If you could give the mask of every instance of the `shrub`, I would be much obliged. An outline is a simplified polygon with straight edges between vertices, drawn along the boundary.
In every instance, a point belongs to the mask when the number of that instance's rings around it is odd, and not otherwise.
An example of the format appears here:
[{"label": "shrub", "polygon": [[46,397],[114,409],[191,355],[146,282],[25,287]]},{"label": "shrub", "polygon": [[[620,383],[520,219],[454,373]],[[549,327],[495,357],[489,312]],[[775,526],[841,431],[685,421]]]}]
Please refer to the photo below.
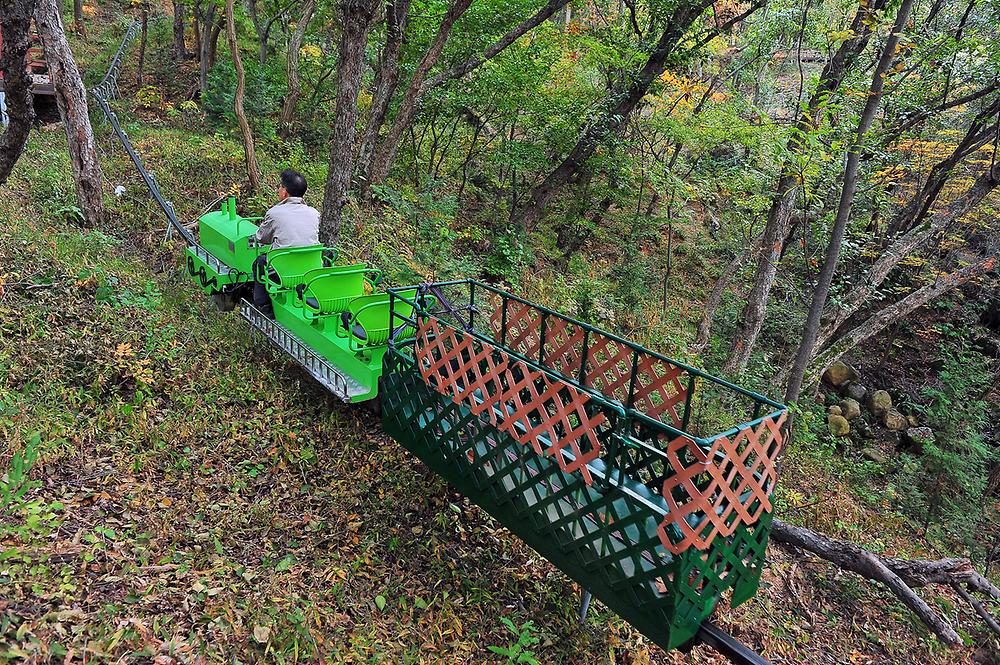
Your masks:
[{"label": "shrub", "polygon": [[[283,73],[274,66],[263,68],[255,60],[244,59],[246,82],[246,90],[244,103],[248,120],[258,128],[269,128],[273,124],[269,117],[279,111],[285,85]],[[230,61],[219,61],[208,73],[207,89],[202,94],[202,107],[209,116],[235,126],[235,117],[233,109],[236,80],[235,72]]]},{"label": "shrub", "polygon": [[989,409],[985,396],[993,376],[991,362],[982,355],[961,349],[945,353],[943,369],[939,373],[939,384],[925,389],[923,393],[930,403],[920,409],[934,432],[934,441],[924,442],[921,451],[907,457],[897,488],[910,514],[921,521],[925,533],[958,539],[973,547],[980,541],[977,526],[987,509],[985,495],[990,467],[997,457],[997,452],[988,445],[986,434],[990,424]]}]

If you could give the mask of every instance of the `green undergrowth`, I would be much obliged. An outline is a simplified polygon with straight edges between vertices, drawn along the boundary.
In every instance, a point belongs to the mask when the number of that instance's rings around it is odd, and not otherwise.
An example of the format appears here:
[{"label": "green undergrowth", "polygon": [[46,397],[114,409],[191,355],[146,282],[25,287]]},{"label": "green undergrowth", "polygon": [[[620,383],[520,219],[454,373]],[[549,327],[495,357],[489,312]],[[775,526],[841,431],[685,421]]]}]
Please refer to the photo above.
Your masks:
[{"label": "green undergrowth", "polygon": [[[63,661],[71,653],[90,662],[147,662],[156,655],[212,662],[498,662],[529,651],[538,662],[683,663],[687,656],[660,652],[597,602],[585,626],[576,623],[577,587],[468,503],[382,434],[369,411],[337,403],[290,362],[253,341],[238,316],[218,314],[192,286],[181,269],[179,243],[163,243],[165,223],[133,166],[106,126],[96,126],[106,180],[109,223],[99,230],[80,229],[61,127],[36,132],[0,203],[5,238],[0,247],[0,463],[0,662]],[[623,334],[660,351],[714,370],[727,350],[713,345],[699,359],[687,354],[710,275],[713,245],[694,232],[694,221],[678,228],[666,308],[655,282],[655,253],[619,254],[613,229],[595,229],[594,251],[561,261],[544,226],[528,238],[498,232],[487,215],[463,215],[446,190],[398,184],[375,192],[384,205],[374,213],[349,208],[341,255],[389,269],[389,283],[484,274],[525,296]],[[832,652],[856,662],[963,662],[966,653],[946,653],[886,591],[772,548],[759,597],[738,610],[721,609],[719,623],[776,660],[820,664]],[[796,435],[787,451],[777,505],[783,517],[894,555],[923,553],[884,493],[875,492],[880,470],[860,468],[830,441],[819,406],[798,415]],[[241,184],[243,150],[234,135],[193,108],[164,101],[154,84],[116,103],[123,125],[183,221]],[[307,174],[313,204],[321,201],[326,159],[298,146],[262,139],[256,147],[265,187],[238,202],[241,214],[257,217],[270,205],[280,169],[290,166]],[[745,376],[749,386],[767,393],[773,367],[756,359]],[[117,45],[105,30],[81,54],[103,63]],[[717,319],[722,332],[741,304],[726,300]],[[636,228],[633,246],[642,248],[658,230]],[[718,662],[706,651],[694,650],[690,663]],[[768,329],[792,328],[795,322],[775,318]],[[928,591],[927,598],[940,606],[953,601]],[[150,68],[168,62],[153,48]]]},{"label": "green undergrowth", "polygon": [[[0,251],[3,283],[0,317],[0,459],[8,470],[0,513],[0,662],[20,662],[31,655],[61,661],[71,650],[93,661],[139,662],[156,654],[204,654],[211,662],[298,661],[406,662],[488,658],[488,646],[508,647],[510,639],[502,617],[519,624],[546,616],[535,651],[558,661],[609,651],[608,624],[634,642],[638,638],[600,608],[583,631],[572,621],[574,587],[386,439],[367,410],[340,405],[285,360],[252,341],[237,316],[217,314],[187,283],[178,269],[178,249],[126,241],[124,226],[83,232],[42,207],[45,196],[33,191],[4,198],[0,208],[9,236]],[[13,189],[46,153],[36,136]],[[137,228],[154,227],[152,215],[140,211]]]},{"label": "green undergrowth", "polygon": [[[7,469],[0,515],[0,662],[18,662],[33,656],[52,662],[87,652],[89,662],[147,662],[152,655],[173,654],[215,662],[492,662],[519,648],[541,662],[674,662],[597,603],[584,627],[575,620],[578,588],[383,436],[367,409],[344,407],[316,386],[300,369],[253,340],[237,316],[219,314],[191,287],[180,266],[180,246],[162,243],[162,217],[136,189],[128,162],[102,137],[109,184],[127,183],[127,195],[109,198],[111,220],[104,230],[81,230],[61,208],[66,194],[37,188],[38,180],[69,182],[68,165],[58,154],[59,132],[35,133],[0,208],[9,239],[0,246],[0,441],[0,460]],[[845,584],[830,571],[798,581],[812,603],[829,607],[807,634],[783,579],[803,574],[776,551],[757,600],[717,618],[725,627],[769,653],[808,663],[832,639],[849,642],[858,654],[927,657],[935,645],[900,612],[881,590],[864,585],[845,597]],[[161,186],[185,213],[197,214],[206,187],[183,188],[192,181],[174,172],[182,149],[208,141],[231,146],[231,140],[136,124],[131,138],[146,151],[160,155]],[[377,258],[408,238],[389,218],[363,226],[344,243],[350,253]],[[828,478],[825,458],[805,439],[797,470]],[[709,653],[697,650],[691,662],[712,662]],[[215,180],[221,185],[231,173],[219,168]],[[422,270],[416,257],[403,270]],[[228,147],[221,162],[234,168]],[[865,614],[856,628],[847,617]],[[552,294],[538,284],[527,291]]]}]

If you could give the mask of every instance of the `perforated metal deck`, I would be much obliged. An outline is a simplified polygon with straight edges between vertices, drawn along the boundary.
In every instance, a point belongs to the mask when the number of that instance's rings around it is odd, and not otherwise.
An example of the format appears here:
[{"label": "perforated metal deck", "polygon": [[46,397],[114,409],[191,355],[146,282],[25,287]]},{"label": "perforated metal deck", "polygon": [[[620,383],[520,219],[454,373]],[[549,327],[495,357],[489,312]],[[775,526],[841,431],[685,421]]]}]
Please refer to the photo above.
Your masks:
[{"label": "perforated metal deck", "polygon": [[350,402],[354,398],[367,392],[366,388],[350,377],[342,373],[313,351],[300,339],[281,324],[265,315],[252,304],[243,299],[240,304],[240,315],[251,324],[252,329],[264,335],[277,348],[283,351],[294,359],[314,378],[329,391],[345,402]]},{"label": "perforated metal deck", "polygon": [[199,245],[195,245],[190,248],[194,253],[197,256],[207,264],[220,275],[227,275],[233,271],[229,266],[222,262],[209,252]]}]

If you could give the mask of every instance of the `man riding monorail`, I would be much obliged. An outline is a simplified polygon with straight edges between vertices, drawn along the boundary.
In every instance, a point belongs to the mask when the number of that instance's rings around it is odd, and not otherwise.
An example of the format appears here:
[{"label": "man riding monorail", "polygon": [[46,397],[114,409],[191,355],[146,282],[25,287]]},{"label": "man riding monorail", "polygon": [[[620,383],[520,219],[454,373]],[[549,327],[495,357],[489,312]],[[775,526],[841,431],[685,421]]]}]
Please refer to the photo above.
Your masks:
[{"label": "man riding monorail", "polygon": [[[305,177],[300,173],[291,169],[285,169],[280,176],[280,184],[277,191],[279,202],[268,210],[256,234],[256,244],[261,245],[270,244],[272,249],[313,246],[319,244],[318,233],[320,216],[318,211],[304,202],[303,197],[308,189]],[[254,305],[266,315],[273,318],[273,308],[267,290],[263,283],[259,281],[254,283],[253,297]],[[254,263],[254,275],[265,275],[266,255],[260,255]]]}]

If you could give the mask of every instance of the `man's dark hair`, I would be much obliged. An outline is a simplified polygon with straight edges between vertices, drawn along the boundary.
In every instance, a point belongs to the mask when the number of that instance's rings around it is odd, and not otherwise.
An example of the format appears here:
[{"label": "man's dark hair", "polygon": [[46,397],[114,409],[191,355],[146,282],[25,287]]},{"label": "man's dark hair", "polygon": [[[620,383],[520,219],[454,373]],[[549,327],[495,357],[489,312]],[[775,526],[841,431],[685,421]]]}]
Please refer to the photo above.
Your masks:
[{"label": "man's dark hair", "polygon": [[303,197],[307,190],[307,182],[304,176],[300,173],[291,169],[286,169],[281,172],[280,177],[281,182],[289,196],[298,197]]}]

